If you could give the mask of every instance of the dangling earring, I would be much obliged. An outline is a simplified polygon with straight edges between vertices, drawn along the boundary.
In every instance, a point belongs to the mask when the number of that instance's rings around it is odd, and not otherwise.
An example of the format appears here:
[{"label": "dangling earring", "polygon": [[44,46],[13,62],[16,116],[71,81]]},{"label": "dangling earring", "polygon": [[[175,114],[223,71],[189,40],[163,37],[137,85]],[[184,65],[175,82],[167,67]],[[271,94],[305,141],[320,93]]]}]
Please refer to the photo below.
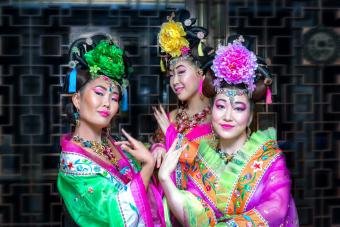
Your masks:
[{"label": "dangling earring", "polygon": [[251,130],[249,126],[247,126],[246,132],[248,140],[249,139],[251,134]]},{"label": "dangling earring", "polygon": [[200,79],[199,83],[199,87],[198,92],[200,96],[202,96],[203,84],[203,79]]},{"label": "dangling earring", "polygon": [[106,129],[106,136],[109,138],[111,135],[111,128],[109,125]]},{"label": "dangling earring", "polygon": [[76,124],[76,127],[79,127],[80,123],[79,119],[80,117],[80,113],[79,115],[78,109],[76,113],[75,111],[73,114],[74,120]]},{"label": "dangling earring", "polygon": [[209,143],[211,147],[215,147],[217,150],[219,147],[219,137],[213,129],[212,131],[213,139],[208,141],[210,141],[210,143]]}]

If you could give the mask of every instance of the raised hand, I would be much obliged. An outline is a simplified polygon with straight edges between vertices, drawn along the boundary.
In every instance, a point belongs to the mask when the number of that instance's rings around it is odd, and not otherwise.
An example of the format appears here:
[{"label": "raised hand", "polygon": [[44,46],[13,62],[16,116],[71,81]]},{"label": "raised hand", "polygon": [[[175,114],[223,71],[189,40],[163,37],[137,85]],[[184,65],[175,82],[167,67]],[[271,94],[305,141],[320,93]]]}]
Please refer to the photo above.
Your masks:
[{"label": "raised hand", "polygon": [[159,109],[158,109],[155,107],[153,107],[154,113],[154,115],[156,119],[159,126],[164,134],[165,136],[166,132],[166,131],[170,124],[170,122],[168,118],[166,113],[161,105],[159,105]]},{"label": "raised hand", "polygon": [[139,161],[143,163],[154,163],[154,159],[150,151],[145,147],[143,143],[139,141],[134,138],[123,129],[122,130],[123,135],[127,138],[128,141],[123,141],[115,142],[115,145],[119,146],[123,149],[129,153]]},{"label": "raised hand", "polygon": [[182,147],[176,148],[176,146],[178,142],[178,138],[176,138],[170,148],[168,152],[166,153],[161,166],[159,170],[158,175],[160,181],[165,180],[167,180],[170,176],[170,175],[175,169],[177,165],[179,158],[181,154],[184,149],[188,144],[184,144]]}]

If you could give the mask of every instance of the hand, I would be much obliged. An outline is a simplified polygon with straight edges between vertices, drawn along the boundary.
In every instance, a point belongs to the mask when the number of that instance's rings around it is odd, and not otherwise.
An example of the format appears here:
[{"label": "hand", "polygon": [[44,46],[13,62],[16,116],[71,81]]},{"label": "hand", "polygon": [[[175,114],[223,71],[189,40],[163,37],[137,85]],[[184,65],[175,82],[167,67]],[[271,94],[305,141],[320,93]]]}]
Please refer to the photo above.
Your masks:
[{"label": "hand", "polygon": [[147,163],[153,163],[153,166],[155,162],[151,153],[144,145],[143,143],[137,140],[130,135],[123,129],[122,130],[122,131],[124,135],[128,140],[129,141],[123,141],[115,142],[115,145],[119,146],[123,149],[129,153],[139,161],[146,164]]},{"label": "hand", "polygon": [[157,121],[159,126],[164,134],[165,136],[166,132],[166,131],[170,124],[170,122],[162,106],[160,104],[159,106],[159,111],[157,108],[153,107],[154,113],[154,115]]},{"label": "hand", "polygon": [[156,167],[159,168],[166,153],[166,152],[165,148],[161,147],[158,147],[154,149],[152,153],[153,156],[155,161],[156,161]]},{"label": "hand", "polygon": [[160,181],[164,181],[168,180],[169,177],[170,179],[170,174],[174,171],[176,167],[180,156],[182,152],[187,145],[188,144],[184,144],[184,146],[179,148],[180,149],[176,149],[177,141],[178,143],[178,138],[176,138],[170,148],[167,153],[166,153],[161,166],[158,173],[158,177]]}]

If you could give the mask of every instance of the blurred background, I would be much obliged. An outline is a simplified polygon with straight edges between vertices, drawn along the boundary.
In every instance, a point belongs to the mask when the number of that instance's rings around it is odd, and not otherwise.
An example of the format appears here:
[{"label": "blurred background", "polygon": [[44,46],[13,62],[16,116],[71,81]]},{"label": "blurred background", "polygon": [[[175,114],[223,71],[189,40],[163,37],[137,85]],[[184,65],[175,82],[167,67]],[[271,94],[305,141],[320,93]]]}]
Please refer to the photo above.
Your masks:
[{"label": "blurred background", "polygon": [[129,110],[115,119],[113,134],[118,135],[119,129],[123,127],[141,140],[148,141],[156,126],[151,106],[162,102],[169,110],[177,105],[176,96],[170,91],[167,79],[160,73],[157,34],[161,24],[172,11],[187,8],[197,20],[197,24],[208,27],[210,33],[209,44],[214,46],[223,42],[227,35],[238,33],[255,37],[257,53],[267,58],[274,77],[273,90],[273,104],[268,106],[264,103],[257,104],[257,128],[277,127],[280,145],[284,150],[292,179],[292,190],[298,210],[301,226],[340,226],[340,120],[340,62],[339,58],[340,14],[340,1],[334,0],[195,0],[128,0],[114,1],[92,0],[85,1],[45,0],[0,0],[0,7],[0,220],[1,226],[63,226],[64,216],[56,184],[60,135],[70,130],[64,118],[63,104],[68,97],[61,94],[61,86],[68,67],[68,48],[70,43],[82,33],[108,32],[126,48],[135,72],[129,77]]}]

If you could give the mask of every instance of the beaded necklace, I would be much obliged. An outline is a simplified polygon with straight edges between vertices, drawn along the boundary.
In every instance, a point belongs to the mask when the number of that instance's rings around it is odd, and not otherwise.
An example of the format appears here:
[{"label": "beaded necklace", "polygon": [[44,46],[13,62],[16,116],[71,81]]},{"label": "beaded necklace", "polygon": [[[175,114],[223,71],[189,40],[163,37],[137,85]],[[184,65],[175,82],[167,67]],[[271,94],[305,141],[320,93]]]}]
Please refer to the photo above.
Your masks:
[{"label": "beaded necklace", "polygon": [[118,163],[117,159],[112,151],[107,138],[102,138],[102,140],[101,142],[93,141],[86,140],[77,135],[72,137],[73,140],[78,143],[83,147],[92,149],[95,153],[108,160],[114,165],[117,170],[119,169]]},{"label": "beaded necklace", "polygon": [[183,106],[178,110],[178,112],[175,117],[177,125],[176,126],[177,130],[179,133],[183,133],[192,129],[203,122],[211,112],[211,110],[209,106],[205,107],[201,112],[197,113],[190,117],[188,115]]}]

